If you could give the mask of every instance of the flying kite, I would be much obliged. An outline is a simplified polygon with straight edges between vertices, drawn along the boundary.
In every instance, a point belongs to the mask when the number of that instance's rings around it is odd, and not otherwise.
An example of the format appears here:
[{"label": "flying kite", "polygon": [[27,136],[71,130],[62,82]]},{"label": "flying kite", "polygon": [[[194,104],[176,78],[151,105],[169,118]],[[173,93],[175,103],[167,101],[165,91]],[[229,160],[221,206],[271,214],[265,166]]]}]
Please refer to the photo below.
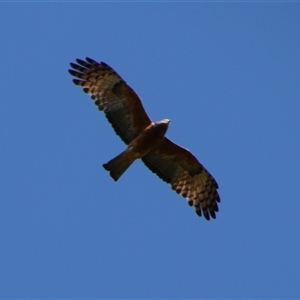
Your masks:
[{"label": "flying kite", "polygon": [[111,173],[109,174],[116,182],[132,163],[137,159],[141,159],[146,166],[154,173],[163,180],[171,185],[172,189],[187,199],[188,204],[194,207],[197,214],[200,216],[204,215],[205,219],[215,218],[218,211],[218,207],[217,203],[221,201],[217,191],[218,185],[216,181],[212,176],[196,158],[191,152],[169,140],[165,135],[171,120],[166,119],[156,122],[152,122],[144,110],[141,100],[132,88],[109,66],[103,62],[99,63],[87,57],[85,61],[78,59],[76,60],[77,64],[69,63],[74,70],[69,70],[70,74],[79,79],[73,79],[74,84],[82,87],[84,92],[90,94],[100,111],[103,111],[114,130],[127,145],[127,149],[117,156],[102,166]]}]

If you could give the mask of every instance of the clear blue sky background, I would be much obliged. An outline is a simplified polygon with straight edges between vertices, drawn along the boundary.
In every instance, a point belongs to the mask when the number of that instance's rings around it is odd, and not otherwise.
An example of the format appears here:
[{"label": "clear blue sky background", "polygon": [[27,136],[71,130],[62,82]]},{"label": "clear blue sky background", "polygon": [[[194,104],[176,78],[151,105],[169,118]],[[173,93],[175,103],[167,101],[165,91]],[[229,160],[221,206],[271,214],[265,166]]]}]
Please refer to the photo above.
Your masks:
[{"label": "clear blue sky background", "polygon": [[[231,298],[236,297],[259,298],[300,297],[300,218],[299,176],[300,158],[300,3],[9,3],[1,3],[0,8],[1,66],[0,77],[1,118],[0,297],[9,298],[68,298],[132,297],[147,298]],[[218,181],[222,200],[216,220],[208,221],[197,216],[192,208],[138,160],[116,184],[101,166],[123,150],[125,146],[86,94],[72,83],[68,71],[70,62],[87,56],[110,64],[141,97],[149,116],[154,120],[169,118],[173,121],[166,136],[177,143],[190,149]]]}]

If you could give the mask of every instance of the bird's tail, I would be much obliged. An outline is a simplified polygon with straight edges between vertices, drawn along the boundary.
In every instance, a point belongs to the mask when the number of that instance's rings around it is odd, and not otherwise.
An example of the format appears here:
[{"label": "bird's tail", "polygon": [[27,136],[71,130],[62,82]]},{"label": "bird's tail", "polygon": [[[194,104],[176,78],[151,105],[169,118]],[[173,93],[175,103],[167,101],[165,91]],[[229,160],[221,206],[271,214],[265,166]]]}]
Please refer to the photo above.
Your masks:
[{"label": "bird's tail", "polygon": [[106,170],[110,172],[110,176],[116,181],[120,178],[123,173],[128,169],[130,165],[134,162],[135,158],[128,150],[126,150],[105,164],[103,164],[103,166]]}]

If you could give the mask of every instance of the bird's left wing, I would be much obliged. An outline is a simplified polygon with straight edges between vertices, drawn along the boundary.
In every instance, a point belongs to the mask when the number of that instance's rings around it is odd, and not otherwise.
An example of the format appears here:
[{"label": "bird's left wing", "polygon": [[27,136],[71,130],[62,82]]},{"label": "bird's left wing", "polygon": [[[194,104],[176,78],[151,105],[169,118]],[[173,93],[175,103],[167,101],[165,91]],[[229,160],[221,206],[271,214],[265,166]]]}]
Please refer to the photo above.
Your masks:
[{"label": "bird's left wing", "polygon": [[174,190],[188,200],[188,204],[195,207],[196,212],[199,216],[203,215],[208,220],[216,217],[215,212],[218,212],[218,207],[217,202],[220,202],[220,198],[217,191],[218,185],[214,178],[212,176],[188,150],[177,145],[166,138],[154,149],[142,158],[142,160],[149,169],[156,174],[163,180],[171,185],[173,190]]},{"label": "bird's left wing", "polygon": [[88,93],[95,102],[99,109],[104,112],[108,120],[116,132],[127,145],[142,132],[151,122],[143,107],[142,103],[139,97],[114,70],[109,66],[103,62],[99,63],[87,57],[85,61],[78,59],[76,60],[77,64],[73,63],[70,64],[73,70],[69,70],[70,74],[78,78],[72,81],[77,85],[83,87],[84,92]]}]

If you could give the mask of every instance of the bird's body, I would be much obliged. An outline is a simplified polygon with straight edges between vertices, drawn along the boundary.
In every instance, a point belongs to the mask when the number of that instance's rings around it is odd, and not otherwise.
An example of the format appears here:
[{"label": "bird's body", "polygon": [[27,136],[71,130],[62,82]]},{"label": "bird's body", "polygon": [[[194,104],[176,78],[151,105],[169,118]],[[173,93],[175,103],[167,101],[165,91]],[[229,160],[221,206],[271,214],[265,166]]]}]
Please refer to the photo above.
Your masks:
[{"label": "bird's body", "polygon": [[136,158],[140,158],[144,157],[147,153],[157,146],[163,139],[168,128],[170,121],[165,119],[164,120],[154,123],[152,123],[128,145],[128,148],[133,148],[137,156],[136,157]]},{"label": "bird's body", "polygon": [[155,123],[153,122],[140,134],[129,144],[126,150],[116,157],[105,164],[103,166],[106,170],[111,172],[110,173],[111,176],[116,182],[121,176],[127,169],[135,160],[143,157],[159,144],[163,139],[168,128],[170,121],[166,119]]},{"label": "bird's body", "polygon": [[109,174],[116,182],[131,164],[137,159],[141,159],[148,168],[163,180],[171,185],[171,188],[188,200],[188,204],[195,207],[196,212],[199,216],[204,215],[206,219],[215,218],[215,214],[218,210],[217,202],[221,202],[217,191],[218,187],[217,183],[207,170],[203,167],[193,154],[186,149],[175,144],[165,137],[170,122],[167,118],[157,122],[152,122],[146,113],[138,96],[114,70],[103,62],[99,63],[87,57],[85,61],[77,59],[77,64],[71,63],[71,67],[75,70],[68,70],[72,75],[78,78],[73,80],[75,84],[82,87],[85,92],[91,94],[91,96],[100,110],[104,112],[108,120],[112,125],[115,131],[128,146],[126,150],[102,166],[111,173]]}]

